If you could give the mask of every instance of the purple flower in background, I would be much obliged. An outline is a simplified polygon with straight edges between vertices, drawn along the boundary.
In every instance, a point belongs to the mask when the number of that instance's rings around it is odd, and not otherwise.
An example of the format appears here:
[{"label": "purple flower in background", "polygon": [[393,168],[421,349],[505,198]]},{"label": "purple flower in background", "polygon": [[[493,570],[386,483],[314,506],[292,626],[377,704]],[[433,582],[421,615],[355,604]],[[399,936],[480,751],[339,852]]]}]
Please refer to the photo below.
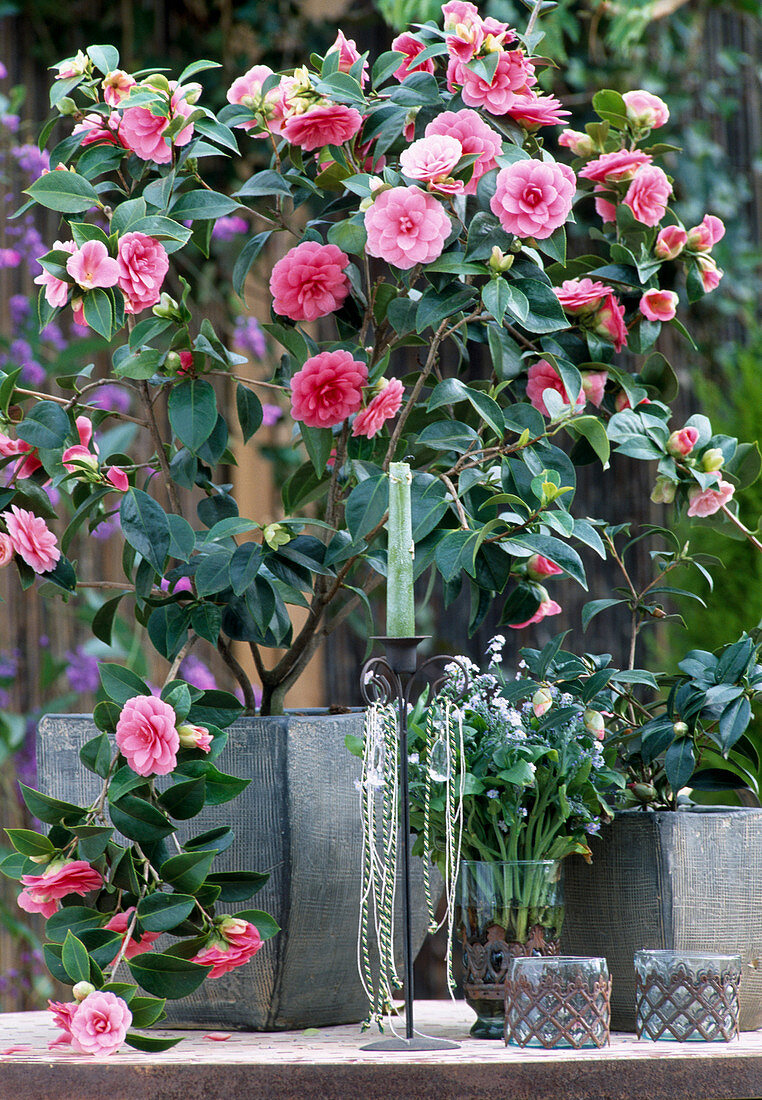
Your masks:
[{"label": "purple flower in background", "polygon": [[58,351],[62,351],[68,346],[68,342],[64,336],[59,324],[55,321],[50,321],[45,329],[45,339],[50,346]]},{"label": "purple flower in background", "polygon": [[22,144],[12,150],[14,157],[21,168],[34,180],[41,176],[45,171],[49,170],[50,158],[47,150],[40,150],[35,144]]},{"label": "purple flower in background", "polygon": [[7,78],[8,74],[5,64],[0,61],[0,79],[4,79]]},{"label": "purple flower in background", "polygon": [[199,658],[191,654],[184,659],[179,670],[179,676],[200,690],[215,690],[217,686],[214,676],[206,664]]},{"label": "purple flower in background", "polygon": [[21,379],[34,385],[40,385],[46,378],[46,371],[36,360],[30,344],[22,338],[17,338],[10,344],[9,355],[10,360],[22,367]]},{"label": "purple flower in background", "polygon": [[0,651],[0,678],[5,679],[13,680],[17,674],[20,654],[18,650],[10,651]]},{"label": "purple flower in background", "polygon": [[129,410],[131,402],[130,394],[123,387],[113,384],[109,384],[97,389],[89,399],[88,404],[96,408],[124,413]]},{"label": "purple flower in background", "polygon": [[236,319],[233,336],[235,345],[243,352],[247,352],[257,358],[262,358],[266,351],[266,343],[264,334],[257,320],[253,317],[240,316]]},{"label": "purple flower in background", "polygon": [[16,133],[18,131],[20,123],[20,119],[18,115],[12,114],[5,114],[0,121],[5,128],[12,133]]},{"label": "purple flower in background", "polygon": [[18,250],[11,248],[0,248],[0,268],[14,268],[19,266],[23,258],[22,254]]},{"label": "purple flower in background", "polygon": [[30,316],[31,308],[30,303],[26,295],[20,294],[14,294],[9,299],[9,307],[12,323],[15,328],[19,328],[26,320]]},{"label": "purple flower in background", "polygon": [[86,653],[81,645],[75,651],[66,653],[66,658],[69,663],[66,672],[67,679],[72,690],[79,692],[96,692],[100,684],[97,658]]},{"label": "purple flower in background", "polygon": [[277,423],[283,417],[283,411],[279,406],[271,404],[265,403],[262,406],[263,417],[261,423],[265,426],[271,426]]},{"label": "purple flower in background", "polygon": [[107,540],[119,530],[119,519],[118,514],[107,518],[97,524],[91,533],[93,538],[103,541]]},{"label": "purple flower in background", "polygon": [[61,498],[59,490],[49,485],[47,485],[42,487],[50,501],[51,505],[54,509],[58,507]]},{"label": "purple flower in background", "polygon": [[248,228],[247,222],[243,218],[234,215],[219,218],[214,224],[212,231],[212,238],[221,241],[229,241],[233,239],[237,236],[247,232]]}]

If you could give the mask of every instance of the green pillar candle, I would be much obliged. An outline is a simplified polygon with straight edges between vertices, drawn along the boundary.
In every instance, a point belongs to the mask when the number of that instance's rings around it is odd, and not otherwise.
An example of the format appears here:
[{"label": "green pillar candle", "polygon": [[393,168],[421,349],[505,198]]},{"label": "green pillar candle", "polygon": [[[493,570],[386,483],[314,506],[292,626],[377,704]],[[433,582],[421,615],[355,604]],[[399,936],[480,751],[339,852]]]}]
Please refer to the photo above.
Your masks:
[{"label": "green pillar candle", "polygon": [[388,535],[387,608],[387,637],[412,637],[415,633],[413,575],[414,544],[412,535],[411,496],[412,475],[408,463],[391,463],[389,470],[389,515],[387,527]]}]

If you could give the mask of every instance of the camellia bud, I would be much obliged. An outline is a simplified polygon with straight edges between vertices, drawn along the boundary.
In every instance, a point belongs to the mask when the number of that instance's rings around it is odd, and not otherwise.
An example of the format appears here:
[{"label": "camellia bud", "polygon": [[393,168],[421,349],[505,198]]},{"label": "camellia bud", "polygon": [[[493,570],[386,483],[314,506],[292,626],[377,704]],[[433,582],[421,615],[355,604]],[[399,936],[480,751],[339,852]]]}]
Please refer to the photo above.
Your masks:
[{"label": "camellia bud", "polygon": [[720,470],[724,463],[724,457],[722,451],[718,448],[709,448],[703,454],[701,460],[701,466],[703,471],[708,472],[714,472]]},{"label": "camellia bud", "polygon": [[514,255],[507,255],[497,246],[493,246],[490,257],[487,265],[495,272],[506,272],[512,267],[514,260]]},{"label": "camellia bud", "polygon": [[653,802],[657,796],[656,788],[652,784],[644,783],[630,783],[628,788],[639,802],[646,804]]},{"label": "camellia bud", "polygon": [[85,1000],[85,998],[95,991],[95,987],[90,982],[84,981],[80,981],[73,986],[72,993],[76,1001],[80,1003]]},{"label": "camellia bud", "polygon": [[673,725],[673,731],[676,738],[681,738],[687,736],[688,732],[688,727],[686,723],[680,720],[675,722]]},{"label": "camellia bud", "polygon": [[668,478],[663,476],[658,476],[651,493],[650,498],[653,503],[663,503],[668,504],[674,501],[677,487],[675,482]]},{"label": "camellia bud", "polygon": [[162,293],[159,301],[152,309],[152,313],[157,317],[164,319],[172,319],[179,307],[178,302],[167,293]]},{"label": "camellia bud", "polygon": [[188,104],[195,105],[200,98],[203,91],[202,87],[197,81],[183,86],[182,91],[183,97]]},{"label": "camellia bud", "polygon": [[166,357],[164,366],[166,371],[169,373],[176,373],[180,370],[182,363],[180,356],[176,351],[170,351]]},{"label": "camellia bud", "polygon": [[547,712],[551,707],[553,703],[553,698],[548,687],[540,687],[534,694],[532,698],[532,707],[535,717],[539,718]]},{"label": "camellia bud", "polygon": [[263,537],[268,546],[275,551],[281,546],[288,544],[291,540],[291,536],[286,528],[277,523],[273,523],[266,526],[263,530]]},{"label": "camellia bud", "polygon": [[672,432],[667,441],[666,448],[669,453],[676,457],[686,457],[693,449],[699,437],[699,431],[694,427],[690,426],[677,431]]},{"label": "camellia bud", "polygon": [[66,116],[70,116],[76,114],[78,111],[78,107],[74,100],[69,97],[63,97],[56,103],[56,108],[61,115]]},{"label": "camellia bud", "polygon": [[599,740],[603,740],[606,732],[604,719],[602,714],[598,711],[592,709],[588,709],[584,712],[583,721],[586,730]]},{"label": "camellia bud", "polygon": [[181,747],[189,749],[199,749],[205,752],[209,752],[212,742],[212,737],[207,728],[202,726],[190,723],[184,723],[176,727]]},{"label": "camellia bud", "polygon": [[549,576],[559,575],[564,571],[544,556],[539,554],[533,554],[528,558],[526,563],[527,575],[534,580],[541,580]]}]

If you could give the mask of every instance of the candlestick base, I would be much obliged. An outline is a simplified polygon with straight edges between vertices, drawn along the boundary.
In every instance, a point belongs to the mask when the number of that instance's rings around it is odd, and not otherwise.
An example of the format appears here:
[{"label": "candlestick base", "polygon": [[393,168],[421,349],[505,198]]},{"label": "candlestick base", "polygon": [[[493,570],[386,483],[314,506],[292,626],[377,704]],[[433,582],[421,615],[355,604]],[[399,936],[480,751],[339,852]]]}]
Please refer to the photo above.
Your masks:
[{"label": "candlestick base", "polygon": [[394,1036],[374,1041],[361,1047],[360,1050],[373,1051],[421,1051],[455,1049],[460,1049],[460,1044],[451,1040],[433,1038],[425,1036],[415,1036],[411,1038],[406,1038]]},{"label": "candlestick base", "polygon": [[417,649],[420,644],[431,636],[429,635],[421,636],[394,637],[386,636],[373,636],[372,640],[380,642],[386,651],[386,657],[390,668],[396,673],[414,673],[417,668]]}]

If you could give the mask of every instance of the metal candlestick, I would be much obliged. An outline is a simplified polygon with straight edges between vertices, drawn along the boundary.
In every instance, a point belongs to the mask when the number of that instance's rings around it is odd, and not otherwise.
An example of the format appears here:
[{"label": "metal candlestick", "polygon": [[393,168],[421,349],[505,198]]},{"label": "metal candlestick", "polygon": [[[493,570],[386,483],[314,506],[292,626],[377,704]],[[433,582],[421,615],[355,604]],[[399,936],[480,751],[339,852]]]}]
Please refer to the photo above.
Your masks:
[{"label": "metal candlestick", "polygon": [[439,662],[457,663],[467,678],[466,670],[458,660],[448,655],[439,655],[429,658],[418,667],[416,649],[427,636],[394,637],[378,636],[373,639],[383,644],[386,656],[370,658],[363,667],[361,674],[361,691],[366,704],[382,701],[397,703],[400,765],[400,786],[402,846],[403,961],[404,965],[405,1038],[395,1036],[378,1040],[363,1046],[362,1050],[379,1051],[434,1050],[459,1048],[460,1044],[450,1040],[434,1038],[414,1033],[413,986],[413,962],[411,911],[409,779],[408,764],[408,711],[412,686],[418,674]]}]

